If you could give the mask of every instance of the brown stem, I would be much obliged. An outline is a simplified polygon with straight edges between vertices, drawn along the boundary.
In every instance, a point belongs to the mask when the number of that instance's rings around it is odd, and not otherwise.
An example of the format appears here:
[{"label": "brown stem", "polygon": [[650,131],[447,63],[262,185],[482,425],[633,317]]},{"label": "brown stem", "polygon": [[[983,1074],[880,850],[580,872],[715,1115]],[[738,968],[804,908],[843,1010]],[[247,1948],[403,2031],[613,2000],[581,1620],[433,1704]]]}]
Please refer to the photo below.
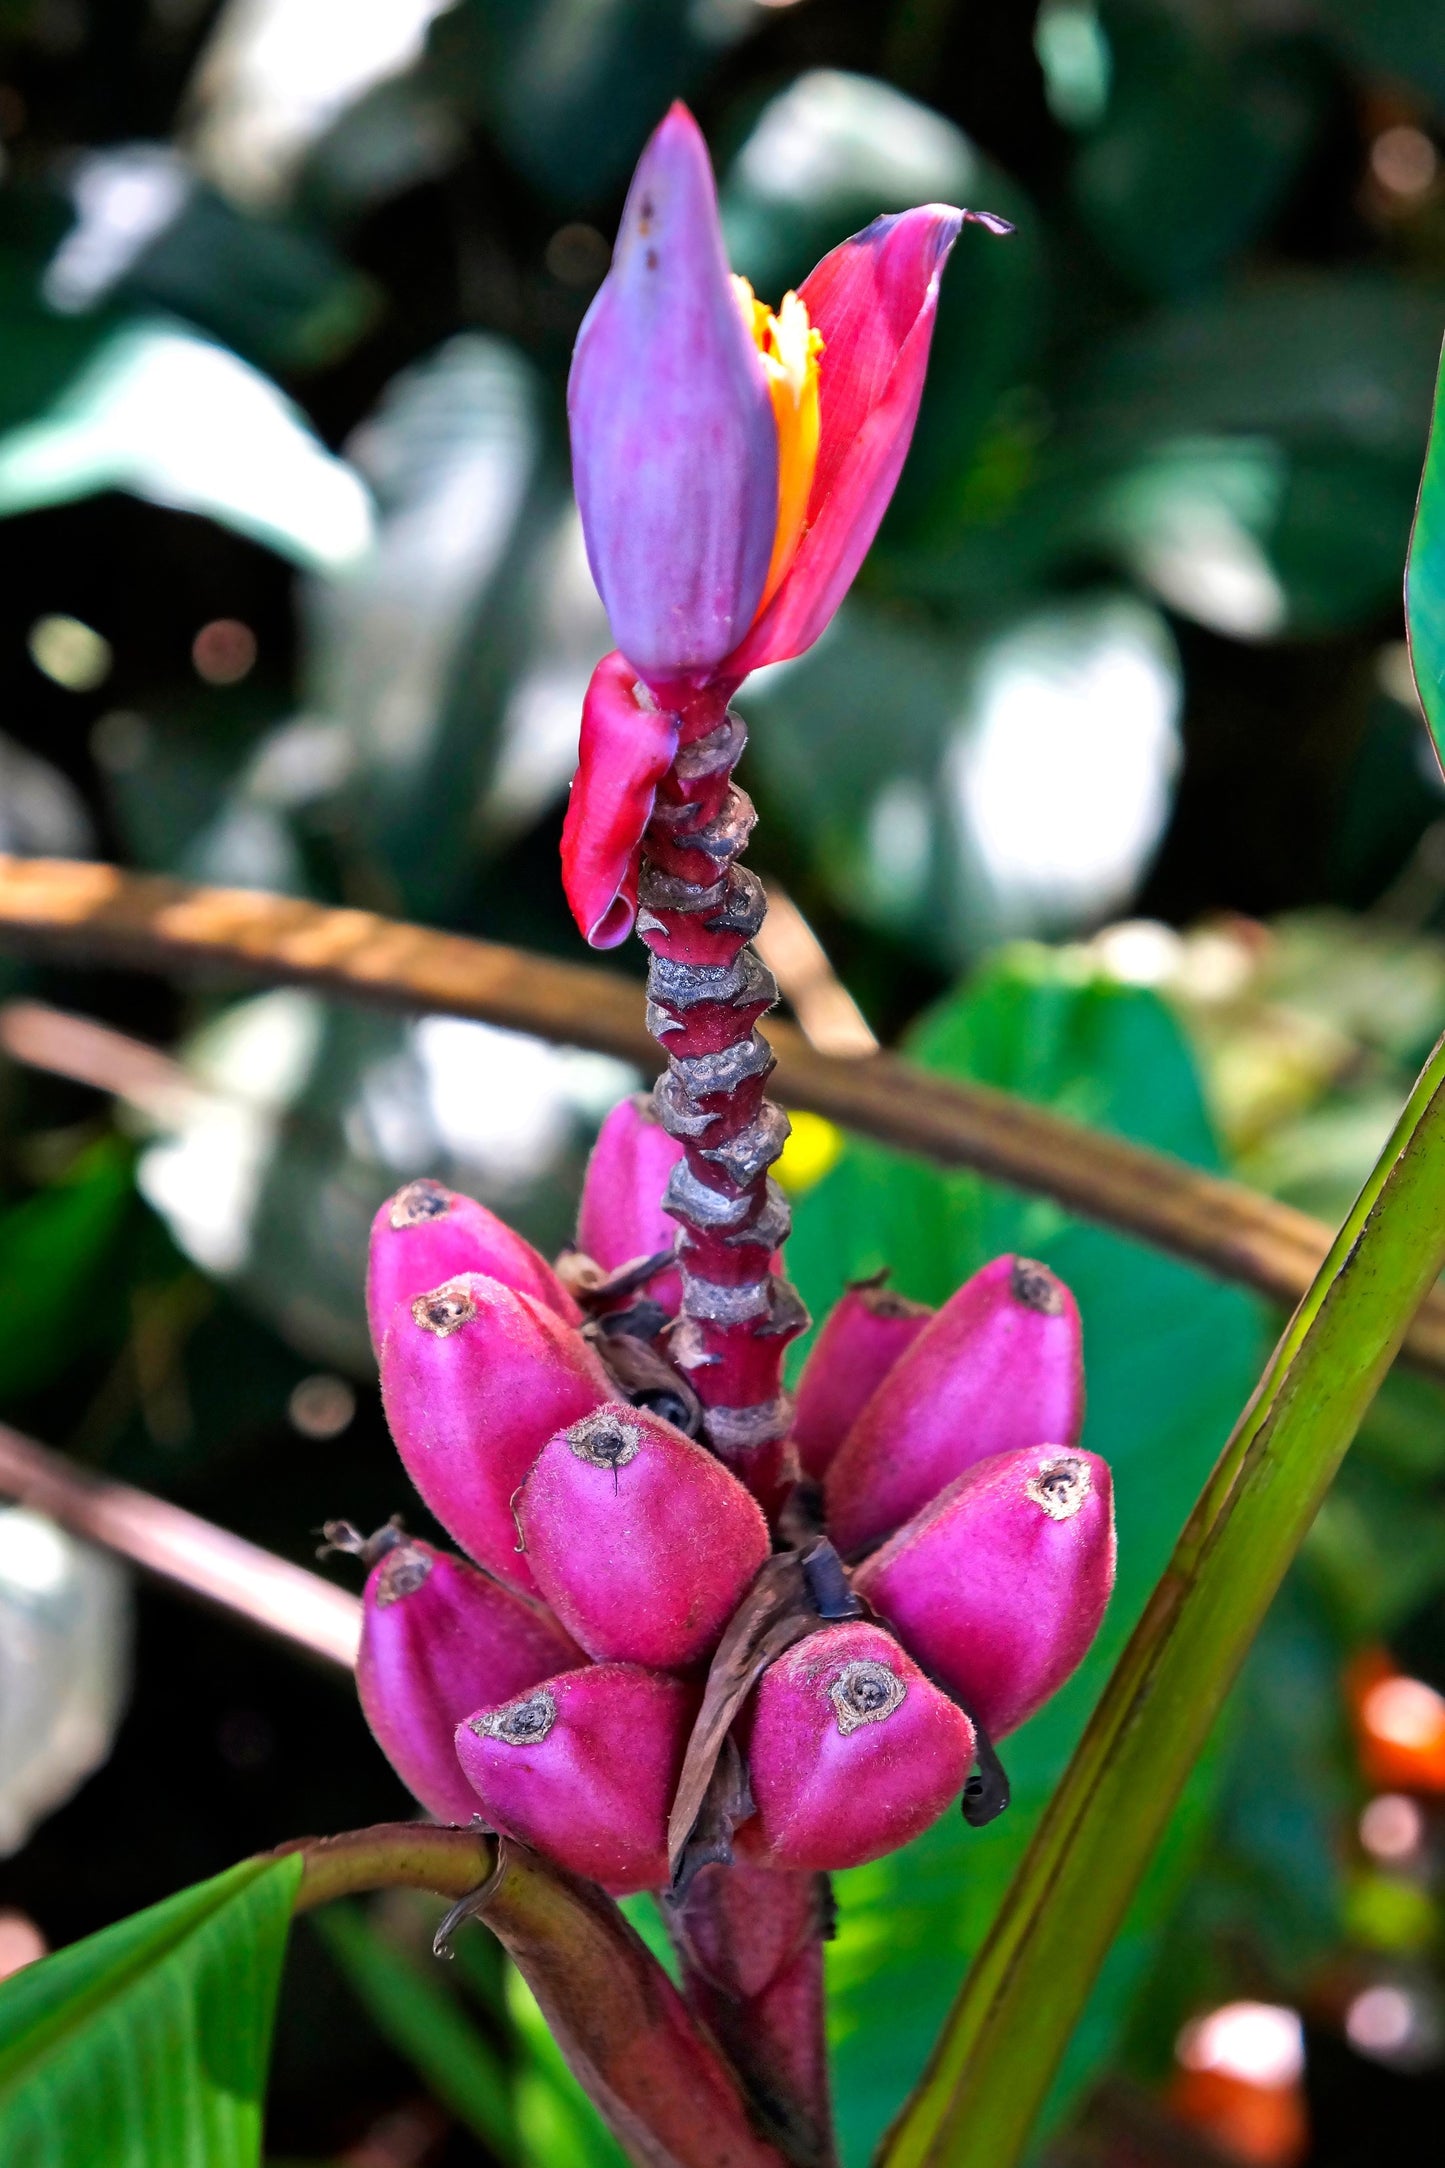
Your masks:
[{"label": "brown stem", "polygon": [[497,1872],[479,1912],[522,1972],[571,2068],[632,2160],[654,2168],[792,2168],[793,2158],[760,2133],[739,2077],[613,1902],[598,1889],[502,1838]]},{"label": "brown stem", "polygon": [[[292,982],[383,1007],[460,1014],[619,1055],[644,1067],[654,1058],[638,988],[615,974],[355,912],[257,892],[206,889],[87,862],[0,859],[0,933],[6,946],[43,956],[124,964],[179,975],[205,970],[265,983]],[[1054,1115],[992,1088],[937,1079],[888,1054],[844,1061],[818,1053],[795,1028],[776,1022],[769,1031],[777,1063],[771,1087],[784,1105],[816,1111],[847,1128],[944,1165],[966,1166],[1125,1233],[1293,1308],[1329,1249],[1330,1229],[1309,1215],[1169,1157]],[[1424,1304],[1404,1344],[1415,1367],[1445,1380],[1445,1298],[1437,1289]]]},{"label": "brown stem", "polygon": [[739,2079],[610,1898],[532,1851],[481,1831],[401,1823],[285,1844],[276,1857],[300,1851],[305,1865],[296,1908],[304,1911],[349,1895],[393,1887],[422,1888],[467,1904],[467,1913],[489,1926],[526,1979],[569,2065],[616,2138],[639,2168],[791,2168],[789,2158],[758,2132]]},{"label": "brown stem", "polygon": [[837,2168],[826,2051],[823,1940],[831,1925],[832,1897],[825,1876],[734,1863],[703,1868],[680,1900],[664,1899],[664,1915],[680,1955],[688,2003],[714,2033],[742,2079],[757,2116],[799,2168]]},{"label": "brown stem", "polygon": [[95,1473],[0,1425],[0,1493],[44,1513],[75,1534],[115,1551],[148,1571],[323,1658],[353,1668],[360,1634],[361,1607],[358,1598],[324,1579],[162,1499]]}]

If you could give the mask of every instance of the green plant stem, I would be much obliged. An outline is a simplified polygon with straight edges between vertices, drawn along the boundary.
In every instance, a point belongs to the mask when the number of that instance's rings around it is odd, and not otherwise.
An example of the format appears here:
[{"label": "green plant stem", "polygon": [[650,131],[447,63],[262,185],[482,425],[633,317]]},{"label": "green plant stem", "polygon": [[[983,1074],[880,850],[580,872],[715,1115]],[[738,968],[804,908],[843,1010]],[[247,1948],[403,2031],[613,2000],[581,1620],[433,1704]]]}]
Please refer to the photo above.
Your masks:
[{"label": "green plant stem", "polygon": [[1029,1848],[916,2089],[879,2151],[880,2168],[1011,2168],[1025,2144],[1099,1967],[1256,1631],[1419,1304],[1445,1263],[1445,1044],[1442,1040],[1422,1073],[1388,1145],[1289,1325],[1212,1474]]},{"label": "green plant stem", "polygon": [[496,1866],[496,1840],[483,1832],[421,1823],[389,1823],[330,1837],[294,1839],[277,1848],[277,1857],[300,1851],[303,1856],[303,1875],[295,1907],[300,1913],[342,1898],[391,1887],[419,1888],[457,1901],[492,1877]]}]

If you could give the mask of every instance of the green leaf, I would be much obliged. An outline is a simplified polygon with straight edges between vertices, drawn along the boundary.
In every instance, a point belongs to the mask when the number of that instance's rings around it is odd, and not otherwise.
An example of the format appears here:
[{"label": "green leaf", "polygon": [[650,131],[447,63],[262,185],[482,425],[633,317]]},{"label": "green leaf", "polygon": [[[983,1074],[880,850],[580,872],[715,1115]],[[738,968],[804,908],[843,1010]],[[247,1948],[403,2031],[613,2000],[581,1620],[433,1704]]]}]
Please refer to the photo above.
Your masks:
[{"label": "green leaf", "polygon": [[362,277],[350,269],[321,236],[292,221],[248,215],[209,187],[195,185],[177,216],[138,257],[117,289],[121,296],[182,315],[263,368],[281,371],[320,368],[341,359],[368,328],[376,310],[376,295]]},{"label": "green leaf", "polygon": [[495,2048],[465,2016],[443,1982],[436,1959],[417,1961],[406,1948],[375,1931],[361,1906],[347,1901],[317,1912],[313,1926],[380,2033],[413,2065],[437,2099],[500,2157],[508,2160],[515,2153],[516,2135],[508,2074]]},{"label": "green leaf", "polygon": [[754,24],[755,11],[720,5],[681,6],[670,0],[556,0],[541,9],[531,0],[465,0],[441,13],[430,34],[424,80],[468,114],[484,122],[510,161],[533,183],[563,201],[589,203],[623,180],[671,97],[685,95]]},{"label": "green leaf", "polygon": [[[344,726],[352,769],[335,819],[381,864],[369,878],[383,882],[405,915],[445,919],[474,870],[485,794],[507,756],[505,721],[525,665],[553,630],[544,620],[550,604],[562,619],[546,654],[565,727],[548,741],[537,713],[521,718],[526,744],[511,746],[523,765],[542,772],[541,799],[564,788],[575,751],[575,717],[602,639],[587,645],[595,620],[582,608],[584,650],[568,686],[570,606],[547,550],[570,510],[544,455],[541,382],[519,349],[499,339],[464,333],[396,376],[349,446],[381,510],[377,546],[362,573],[315,585],[308,598],[307,715]],[[520,826],[541,808],[528,802]]]},{"label": "green leaf", "polygon": [[1252,435],[1300,445],[1326,443],[1417,464],[1445,311],[1445,288],[1435,281],[1388,279],[1368,273],[1308,273],[1266,275],[1244,287],[1156,314],[1096,347],[1079,378],[1064,419],[1081,436],[1123,446],[1203,434]]},{"label": "green leaf", "polygon": [[[964,1965],[979,1945],[1023,1850],[1256,1369],[1262,1341],[1258,1313],[1249,1298],[1119,1237],[1068,1219],[1047,1200],[1026,1201],[978,1180],[851,1142],[836,1169],[798,1202],[789,1264],[815,1317],[823,1315],[847,1279],[890,1264],[901,1292],[937,1303],[986,1258],[1011,1248],[1044,1258],[1074,1289],[1084,1318],[1089,1404],[1085,1443],[1108,1459],[1115,1473],[1120,1542],[1118,1586],[1099,1642],[1066,1690],[1004,1747],[1015,1803],[998,1823],[974,1833],[951,1816],[903,1853],[838,1879],[842,1927],[830,1954],[838,2111],[849,2160],[862,2161],[916,2071]],[[1153,994],[1121,987],[1062,952],[1011,949],[922,1023],[909,1051],[929,1069],[990,1083],[1212,1168],[1218,1160],[1193,1067],[1177,1026]],[[1206,1770],[1176,1827],[1077,2041],[1068,2082],[1079,2083],[1106,2057],[1207,1816],[1211,1779]]]},{"label": "green leaf", "polygon": [[1435,398],[1406,568],[1405,591],[1407,629],[1415,678],[1437,759],[1445,766],[1445,365],[1443,361],[1436,384]]},{"label": "green leaf", "polygon": [[1279,205],[1308,149],[1329,85],[1299,47],[1253,42],[1234,52],[1162,8],[1135,0],[1108,0],[1098,13],[1111,64],[1107,110],[1079,147],[1071,178],[1074,200],[1100,249],[1128,278],[1149,292],[1175,296],[1198,288],[1260,231]]},{"label": "green leaf", "polygon": [[1244,288],[1159,313],[1097,347],[1061,408],[1057,443],[1043,463],[1036,495],[1068,554],[1102,549],[1182,613],[1234,637],[1272,637],[1290,628],[1312,634],[1369,618],[1392,601],[1407,530],[1445,308],[1445,289],[1438,284],[1337,273],[1262,277]]},{"label": "green leaf", "polygon": [[9,2168],[213,2168],[252,2168],[259,2159],[264,2088],[276,1994],[302,1861],[299,1853],[278,1861],[247,1861],[25,1969],[0,1984],[0,2156]]},{"label": "green leaf", "polygon": [[1422,1074],[1385,1149],[1247,1401],[1107,1686],[935,2047],[928,2074],[892,2131],[884,2156],[889,2168],[1010,2168],[1021,2156],[1096,1976],[1255,1635],[1410,1322],[1445,1261],[1445,1048],[1442,1039]]},{"label": "green leaf", "polygon": [[0,435],[0,517],[74,501],[110,489],[127,490],[150,501],[209,516],[311,568],[336,572],[355,565],[368,549],[372,531],[371,501],[354,469],[325,449],[297,408],[251,364],[181,324],[151,316],[113,327],[43,412]]},{"label": "green leaf", "polygon": [[94,1340],[111,1313],[100,1301],[100,1278],[126,1217],[133,1191],[131,1154],[116,1138],[106,1138],[83,1152],[61,1180],[0,1214],[0,1400],[12,1400],[42,1387]]}]

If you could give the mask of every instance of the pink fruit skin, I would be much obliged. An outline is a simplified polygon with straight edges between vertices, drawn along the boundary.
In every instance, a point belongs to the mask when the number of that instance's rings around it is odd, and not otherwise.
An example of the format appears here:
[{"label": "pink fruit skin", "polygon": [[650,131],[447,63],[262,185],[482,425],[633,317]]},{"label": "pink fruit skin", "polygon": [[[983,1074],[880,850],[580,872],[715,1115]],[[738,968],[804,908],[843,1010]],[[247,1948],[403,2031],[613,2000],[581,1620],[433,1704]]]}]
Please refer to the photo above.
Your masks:
[{"label": "pink fruit skin", "polygon": [[[507,1707],[477,1711],[456,1729],[456,1755],[487,1822],[499,1831],[536,1848],[617,1896],[665,1886],[669,1878],[665,1826],[699,1696],[682,1682],[627,1664],[600,1664],[570,1671],[547,1680],[530,1698]],[[515,1722],[516,1710],[541,1713],[531,1738]],[[490,1722],[517,1730],[516,1740],[484,1728]]]},{"label": "pink fruit skin", "polygon": [[771,1549],[763,1512],[742,1485],[710,1453],[649,1410],[613,1403],[552,1438],[541,1451],[516,1503],[535,1582],[575,1639],[591,1656],[669,1670],[684,1670],[707,1657]]},{"label": "pink fruit skin", "polygon": [[[519,1551],[511,1501],[547,1437],[611,1396],[612,1383],[588,1345],[541,1304],[480,1274],[464,1274],[395,1309],[383,1343],[380,1365],[384,1408],[398,1451],[418,1492],[452,1537],[472,1558],[515,1586],[535,1589],[529,1563]],[[438,1330],[417,1321],[422,1314],[440,1322]]]},{"label": "pink fruit skin", "polygon": [[804,1474],[821,1480],[850,1428],[872,1394],[933,1317],[933,1311],[876,1285],[849,1286],[830,1312],[805,1363],[798,1384],[792,1435]]},{"label": "pink fruit skin", "polygon": [[[787,1868],[835,1871],[876,1859],[908,1842],[935,1821],[964,1784],[976,1744],[972,1724],[884,1629],[866,1621],[829,1625],[797,1644],[766,1670],[744,1731],[756,1815],[737,1834],[747,1856]],[[889,1692],[880,1713],[859,1714],[863,1693],[876,1698],[886,1685]]]},{"label": "pink fruit skin", "polygon": [[1087,1452],[1041,1445],[997,1456],[970,1469],[854,1573],[854,1587],[887,1620],[910,1653],[959,1697],[995,1740],[1014,1730],[1055,1693],[1076,1668],[1098,1631],[1113,1586],[1115,1550],[1111,1478],[1107,1463]]},{"label": "pink fruit skin", "polygon": [[398,1301],[411,1299],[464,1272],[480,1272],[543,1304],[568,1324],[579,1324],[582,1315],[554,1271],[534,1248],[479,1202],[429,1179],[410,1183],[383,1204],[372,1222],[367,1277],[367,1306],[373,1346],[377,1353]]},{"label": "pink fruit skin", "polygon": [[[577,1236],[579,1249],[610,1273],[635,1260],[673,1247],[678,1225],[662,1209],[661,1200],[670,1175],[683,1156],[683,1145],[666,1134],[653,1110],[650,1095],[638,1094],[621,1101],[605,1118],[589,1160],[580,1203]],[[669,1268],[647,1284],[646,1294],[675,1316],[682,1296],[677,1269]]]},{"label": "pink fruit skin", "polygon": [[453,1734],[459,1721],[477,1706],[511,1698],[582,1659],[582,1653],[541,1605],[518,1596],[472,1565],[410,1537],[379,1560],[366,1582],[357,1678],[363,1712],[382,1751],[416,1798],[439,1822],[470,1823],[478,1804],[457,1763]]},{"label": "pink fruit skin", "polygon": [[971,1465],[995,1454],[1041,1443],[1072,1446],[1082,1430],[1084,1399],[1081,1327],[1076,1304],[1064,1283],[1031,1261],[1006,1255],[991,1262],[956,1291],[868,1400],[827,1472],[826,1491],[828,1529],[839,1549],[851,1556],[899,1527]]}]

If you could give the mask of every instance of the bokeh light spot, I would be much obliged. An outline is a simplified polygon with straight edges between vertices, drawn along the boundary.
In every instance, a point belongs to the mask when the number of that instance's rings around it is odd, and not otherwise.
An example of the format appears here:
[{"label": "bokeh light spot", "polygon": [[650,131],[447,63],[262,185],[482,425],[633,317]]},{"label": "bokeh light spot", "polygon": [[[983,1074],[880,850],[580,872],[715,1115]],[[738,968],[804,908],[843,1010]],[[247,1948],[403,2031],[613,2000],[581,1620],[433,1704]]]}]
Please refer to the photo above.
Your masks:
[{"label": "bokeh light spot", "polygon": [[257,640],[250,627],[234,618],[220,618],[207,623],[198,631],[192,644],[191,655],[195,670],[208,684],[227,686],[243,680],[254,666],[257,655]]},{"label": "bokeh light spot", "polygon": [[1406,123],[1386,128],[1370,145],[1369,161],[1371,173],[1376,182],[1390,194],[1408,200],[1416,199],[1428,193],[1435,181],[1439,167],[1439,157],[1434,145],[1423,131]]},{"label": "bokeh light spot", "polygon": [[843,1137],[837,1127],[825,1118],[805,1110],[797,1110],[791,1114],[792,1129],[773,1171],[780,1185],[792,1195],[799,1195],[816,1185],[838,1160],[843,1150]]},{"label": "bokeh light spot", "polygon": [[1229,2002],[1183,2027],[1177,2045],[1177,2058],[1186,2069],[1220,2071],[1262,2086],[1282,2087],[1297,2082],[1304,2070],[1304,2038],[1300,2014],[1288,2007],[1251,2001]]},{"label": "bokeh light spot", "polygon": [[304,1436],[320,1440],[329,1439],[339,1435],[349,1426],[356,1412],[356,1395],[350,1384],[341,1377],[327,1373],[318,1373],[302,1379],[291,1392],[287,1406],[288,1417],[293,1427]]},{"label": "bokeh light spot", "polygon": [[1359,1834],[1362,1847],[1377,1860],[1396,1862],[1407,1859],[1419,1850],[1424,1831],[1424,1817],[1417,1802],[1404,1794],[1385,1793],[1369,1801],[1360,1815]]},{"label": "bokeh light spot", "polygon": [[114,656],[109,642],[99,633],[75,617],[53,613],[34,621],[27,638],[28,651],[38,671],[67,691],[81,693],[95,690],[110,675]]},{"label": "bokeh light spot", "polygon": [[49,1950],[45,1938],[33,1921],[17,1909],[0,1911],[0,1980],[45,1956]]},{"label": "bokeh light spot", "polygon": [[596,286],[607,273],[611,252],[606,238],[595,226],[581,222],[570,222],[557,229],[547,244],[544,259],[548,272],[562,285],[575,289],[586,289]]}]

